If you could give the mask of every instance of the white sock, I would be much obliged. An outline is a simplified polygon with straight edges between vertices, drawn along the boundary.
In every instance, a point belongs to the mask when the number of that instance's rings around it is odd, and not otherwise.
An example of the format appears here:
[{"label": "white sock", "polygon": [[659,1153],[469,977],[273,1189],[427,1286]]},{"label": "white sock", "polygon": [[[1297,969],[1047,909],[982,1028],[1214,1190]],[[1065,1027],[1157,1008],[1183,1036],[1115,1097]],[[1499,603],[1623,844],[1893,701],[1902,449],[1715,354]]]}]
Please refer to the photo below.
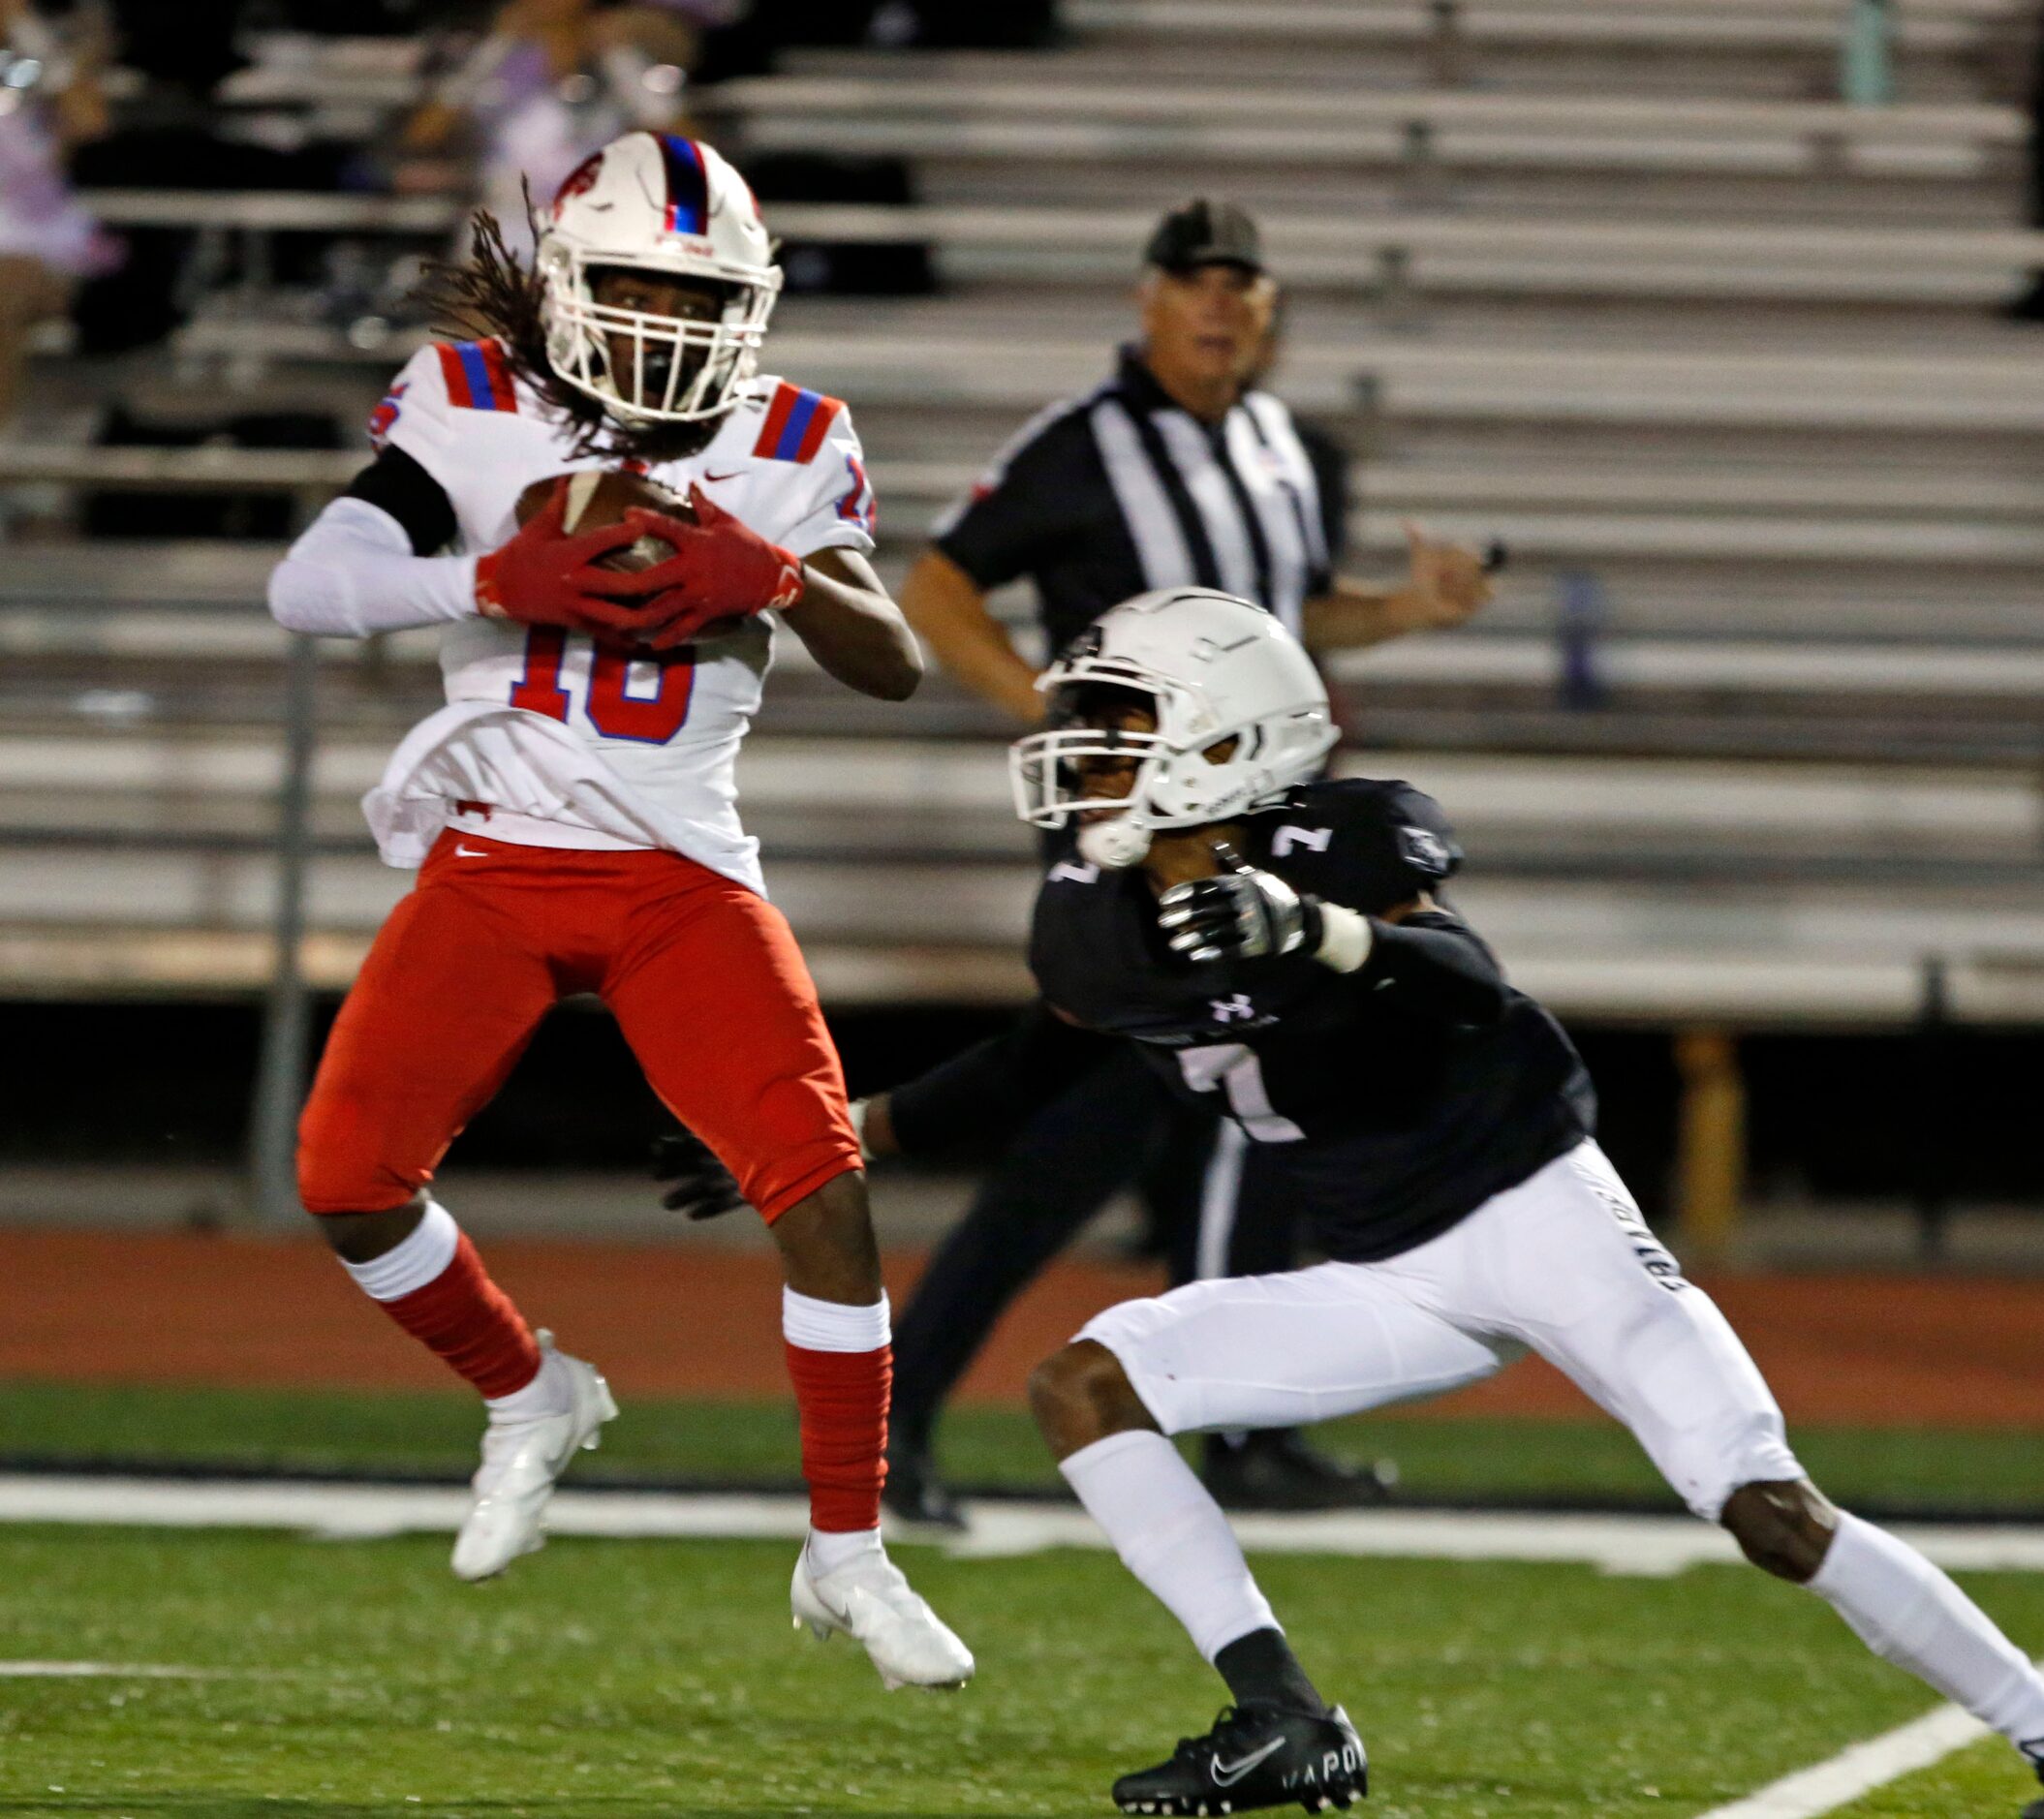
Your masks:
[{"label": "white sock", "polygon": [[573,1403],[573,1394],[558,1356],[550,1347],[542,1347],[541,1367],[529,1383],[505,1396],[484,1399],[491,1422],[530,1420],[568,1413]]},{"label": "white sock", "polygon": [[2044,1677],[1948,1576],[1911,1548],[1874,1526],[1842,1511],[1838,1530],[1811,1588],[1829,1602],[1875,1654],[1911,1672],[1942,1695],[2019,1744],[2035,1747],[2044,1737]]},{"label": "white sock", "polygon": [[364,1263],[342,1262],[345,1269],[367,1295],[383,1304],[398,1300],[435,1281],[451,1263],[460,1238],[459,1228],[448,1211],[437,1202],[428,1200],[424,1215],[413,1231],[393,1249]]},{"label": "white sock", "polygon": [[826,1576],[844,1566],[868,1556],[879,1557],[883,1556],[881,1529],[838,1532],[810,1531],[806,1548],[814,1572],[820,1576]]},{"label": "white sock", "polygon": [[[367,1295],[381,1303],[395,1302],[436,1281],[453,1260],[460,1237],[459,1227],[445,1207],[429,1199],[420,1221],[403,1241],[382,1255],[359,1264],[342,1260],[344,1268]],[[545,1349],[539,1372],[528,1384],[504,1397],[484,1400],[492,1421],[524,1420],[566,1412],[573,1400],[555,1354]]]},{"label": "white sock", "polygon": [[862,1354],[890,1344],[890,1308],[884,1290],[877,1303],[863,1306],[834,1303],[812,1298],[784,1286],[783,1303],[783,1334],[788,1343],[805,1350]]},{"label": "white sock", "polygon": [[1254,1582],[1223,1513],[1167,1437],[1153,1431],[1115,1434],[1068,1456],[1059,1467],[1086,1508],[1108,1536],[1128,1569],[1165,1605],[1187,1630],[1202,1656],[1210,1662],[1222,1648],[1257,1629],[1278,1627],[1270,1607]]}]

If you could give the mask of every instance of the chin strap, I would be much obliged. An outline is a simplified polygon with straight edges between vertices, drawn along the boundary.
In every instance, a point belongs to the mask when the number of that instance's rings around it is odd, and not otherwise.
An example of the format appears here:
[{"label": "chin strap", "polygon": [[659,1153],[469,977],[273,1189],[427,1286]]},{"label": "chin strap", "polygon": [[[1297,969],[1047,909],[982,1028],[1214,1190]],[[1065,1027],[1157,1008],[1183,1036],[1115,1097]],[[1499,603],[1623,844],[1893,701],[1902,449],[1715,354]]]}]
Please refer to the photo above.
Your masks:
[{"label": "chin strap", "polygon": [[1077,845],[1081,858],[1108,870],[1124,870],[1140,862],[1148,855],[1154,838],[1148,828],[1130,825],[1128,815],[1121,815],[1106,820],[1089,824],[1080,828]]}]

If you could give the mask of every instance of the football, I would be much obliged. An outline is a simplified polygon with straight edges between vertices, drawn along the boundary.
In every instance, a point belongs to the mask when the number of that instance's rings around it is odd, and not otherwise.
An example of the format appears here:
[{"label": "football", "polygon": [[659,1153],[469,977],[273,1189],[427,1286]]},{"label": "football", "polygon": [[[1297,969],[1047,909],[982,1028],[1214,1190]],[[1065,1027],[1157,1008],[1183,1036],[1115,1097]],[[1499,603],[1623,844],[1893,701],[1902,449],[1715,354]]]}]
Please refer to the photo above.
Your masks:
[{"label": "football", "polygon": [[[650,509],[692,523],[695,515],[687,501],[641,476],[630,472],[590,469],[571,474],[562,526],[564,534],[574,535],[618,525],[633,507]],[[666,560],[674,552],[670,543],[649,535],[598,559],[597,567],[623,572],[639,572]],[[521,528],[544,509],[559,476],[534,482],[520,493],[515,509],[516,519]]]}]

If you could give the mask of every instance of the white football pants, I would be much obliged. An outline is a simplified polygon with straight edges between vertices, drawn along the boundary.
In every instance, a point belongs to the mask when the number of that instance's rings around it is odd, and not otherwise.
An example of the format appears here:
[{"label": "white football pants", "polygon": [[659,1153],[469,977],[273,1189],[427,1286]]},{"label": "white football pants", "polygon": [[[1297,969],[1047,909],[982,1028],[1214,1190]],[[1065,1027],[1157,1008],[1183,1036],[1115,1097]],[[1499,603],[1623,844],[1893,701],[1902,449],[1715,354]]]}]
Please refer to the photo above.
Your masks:
[{"label": "white football pants", "polygon": [[1100,1313],[1077,1336],[1109,1348],[1164,1434],[1302,1425],[1460,1387],[1487,1376],[1528,1348],[1549,1360],[1631,1432],[1694,1513],[1715,1522],[1730,1494],[1746,1483],[1801,1478],[1776,1401],[1742,1344],[1711,1299],[1684,1280],[1596,1144],[1586,1140],[1435,1240],[1380,1263],[1331,1263],[1276,1275],[1197,1281],[1157,1298],[1125,1302]]}]

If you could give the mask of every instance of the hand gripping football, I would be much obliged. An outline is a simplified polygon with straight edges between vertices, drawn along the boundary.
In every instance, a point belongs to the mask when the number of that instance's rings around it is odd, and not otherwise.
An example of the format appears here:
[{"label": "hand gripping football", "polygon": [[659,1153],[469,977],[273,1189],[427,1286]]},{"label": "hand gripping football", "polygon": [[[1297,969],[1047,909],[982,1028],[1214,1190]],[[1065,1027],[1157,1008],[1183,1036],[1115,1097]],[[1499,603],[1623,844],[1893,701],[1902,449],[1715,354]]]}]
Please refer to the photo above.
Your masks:
[{"label": "hand gripping football", "polygon": [[[568,493],[561,526],[563,535],[574,536],[622,524],[627,511],[636,507],[691,523],[697,518],[689,503],[637,473],[590,469],[567,476]],[[624,547],[598,558],[594,566],[629,574],[650,569],[675,553],[669,542],[649,534]],[[534,482],[520,493],[515,508],[516,521],[521,528],[544,509],[560,476]]]}]

